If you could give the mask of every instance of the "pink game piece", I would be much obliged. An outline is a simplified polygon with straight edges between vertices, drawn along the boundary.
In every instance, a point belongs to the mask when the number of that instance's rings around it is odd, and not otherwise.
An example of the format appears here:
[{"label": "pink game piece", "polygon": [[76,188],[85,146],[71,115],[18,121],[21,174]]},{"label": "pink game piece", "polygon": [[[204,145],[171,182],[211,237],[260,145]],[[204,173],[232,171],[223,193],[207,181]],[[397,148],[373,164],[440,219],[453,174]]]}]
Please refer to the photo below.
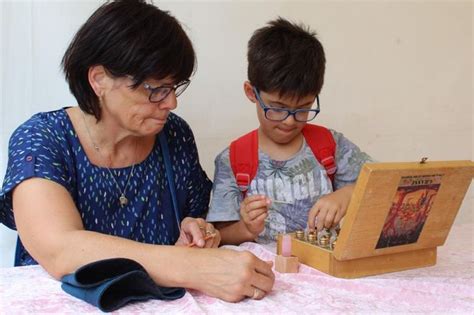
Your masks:
[{"label": "pink game piece", "polygon": [[291,255],[291,236],[289,235],[283,235],[282,238],[282,245],[281,250],[282,248],[281,255],[285,257],[290,257]]}]

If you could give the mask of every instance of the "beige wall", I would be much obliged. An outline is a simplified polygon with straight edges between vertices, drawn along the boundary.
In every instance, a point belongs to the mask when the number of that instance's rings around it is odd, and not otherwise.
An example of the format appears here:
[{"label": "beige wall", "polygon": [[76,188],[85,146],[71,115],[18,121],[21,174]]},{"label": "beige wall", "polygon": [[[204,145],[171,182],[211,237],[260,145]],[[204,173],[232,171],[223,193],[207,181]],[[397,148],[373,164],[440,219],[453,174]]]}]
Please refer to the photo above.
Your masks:
[{"label": "beige wall", "polygon": [[[450,1],[208,1],[155,1],[160,7],[169,10],[186,25],[197,51],[199,65],[191,86],[181,98],[177,112],[189,122],[195,133],[203,166],[211,178],[213,174],[213,159],[232,139],[257,126],[255,107],[245,99],[242,88],[246,75],[246,44],[253,31],[279,15],[309,25],[318,32],[327,54],[327,74],[321,97],[322,112],[317,122],[340,131],[379,161],[416,161],[425,155],[431,160],[473,159],[473,37],[472,19],[474,11],[472,2]],[[60,59],[73,34],[102,1],[30,1],[0,1],[0,177],[5,172],[7,141],[14,128],[34,113],[74,104],[59,68]],[[0,266],[10,264],[16,235],[0,225]],[[472,187],[456,222],[472,220],[473,192]]]}]

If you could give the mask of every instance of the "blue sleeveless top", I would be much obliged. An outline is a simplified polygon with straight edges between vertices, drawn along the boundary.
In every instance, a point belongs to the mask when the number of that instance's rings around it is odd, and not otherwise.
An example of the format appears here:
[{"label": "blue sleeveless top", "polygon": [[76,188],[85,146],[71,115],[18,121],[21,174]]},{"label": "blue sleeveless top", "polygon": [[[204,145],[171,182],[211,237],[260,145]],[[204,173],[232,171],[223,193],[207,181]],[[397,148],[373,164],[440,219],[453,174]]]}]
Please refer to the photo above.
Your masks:
[{"label": "blue sleeveless top", "polygon": [[[9,143],[9,158],[3,186],[0,192],[0,222],[12,229],[16,229],[12,207],[12,190],[24,180],[35,177],[51,180],[63,186],[70,194],[79,212],[85,229],[151,244],[174,244],[179,235],[167,180],[161,148],[157,136],[153,149],[146,159],[134,167],[126,192],[128,204],[122,207],[119,202],[120,192],[115,182],[106,168],[97,166],[91,163],[85,153],[64,107],[59,110],[36,114],[14,131]],[[163,131],[166,135],[175,178],[175,186],[180,216],[204,217],[207,211],[212,184],[203,170],[199,162],[197,149],[191,129],[185,121],[171,112]],[[110,169],[123,192],[132,167]],[[20,265],[37,264],[20,243],[17,253]]]}]

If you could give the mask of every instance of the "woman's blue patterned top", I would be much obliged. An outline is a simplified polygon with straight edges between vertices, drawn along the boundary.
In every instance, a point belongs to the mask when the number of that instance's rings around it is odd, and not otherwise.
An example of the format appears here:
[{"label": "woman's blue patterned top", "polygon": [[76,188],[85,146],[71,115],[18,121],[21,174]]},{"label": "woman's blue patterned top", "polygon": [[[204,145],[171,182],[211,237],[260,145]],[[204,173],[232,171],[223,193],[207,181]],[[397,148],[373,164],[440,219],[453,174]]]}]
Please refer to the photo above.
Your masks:
[{"label": "woman's blue patterned top", "polygon": [[[36,114],[14,131],[9,143],[9,159],[5,178],[0,194],[0,222],[11,228],[16,229],[12,207],[12,190],[24,180],[34,177],[49,179],[63,186],[70,193],[81,216],[85,229],[151,244],[174,244],[179,234],[174,213],[160,144],[157,136],[153,150],[145,160],[135,166],[126,191],[129,203],[121,208],[119,201],[120,191],[106,168],[97,166],[91,163],[85,153],[64,107],[59,110]],[[204,217],[208,208],[209,196],[212,184],[201,167],[192,131],[186,122],[178,116],[171,113],[163,130],[167,137],[170,157],[173,168],[180,217]],[[110,169],[123,191],[131,171],[130,167]],[[20,265],[36,264],[20,243],[18,255]]]}]

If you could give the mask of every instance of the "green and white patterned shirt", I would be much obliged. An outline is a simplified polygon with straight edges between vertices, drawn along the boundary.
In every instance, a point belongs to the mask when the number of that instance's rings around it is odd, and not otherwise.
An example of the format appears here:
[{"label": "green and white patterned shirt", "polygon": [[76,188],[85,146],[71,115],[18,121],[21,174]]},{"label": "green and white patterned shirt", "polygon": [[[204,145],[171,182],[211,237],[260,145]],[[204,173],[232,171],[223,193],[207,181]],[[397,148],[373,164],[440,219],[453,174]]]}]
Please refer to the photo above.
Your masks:
[{"label": "green and white patterned shirt", "polygon": [[[331,182],[323,166],[317,160],[304,140],[302,147],[295,156],[285,161],[272,160],[268,155],[259,150],[259,166],[255,177],[250,185],[247,195],[264,194],[273,201],[269,209],[269,214],[266,219],[264,231],[259,235],[257,241],[263,243],[274,241],[278,233],[286,233],[306,228],[308,214],[311,208],[321,196],[331,193],[333,189]],[[230,165],[229,148],[227,148],[215,158],[215,172],[212,197],[207,222],[223,222],[240,220],[240,203],[242,198]],[[339,132],[331,130],[336,144],[336,157],[337,171],[335,175],[335,190],[355,182],[363,164],[373,160]]]}]

